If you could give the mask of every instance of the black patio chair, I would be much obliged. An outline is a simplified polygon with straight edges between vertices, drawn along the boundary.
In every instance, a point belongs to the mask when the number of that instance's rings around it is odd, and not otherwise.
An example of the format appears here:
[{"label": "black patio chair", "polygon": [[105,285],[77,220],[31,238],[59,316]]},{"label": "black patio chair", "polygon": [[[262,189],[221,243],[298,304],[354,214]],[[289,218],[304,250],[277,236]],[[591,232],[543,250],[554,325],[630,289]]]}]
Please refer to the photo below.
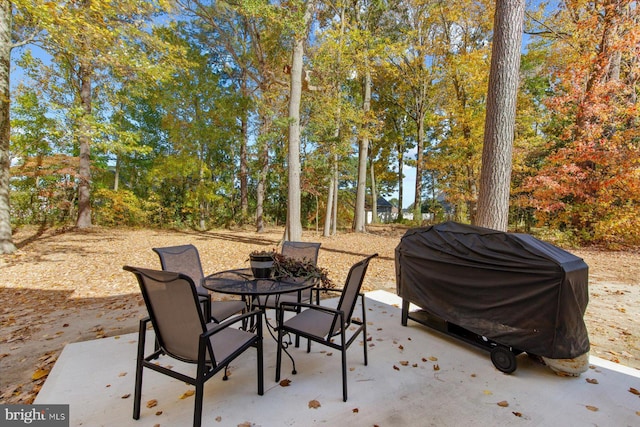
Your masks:
[{"label": "black patio chair", "polygon": [[[353,265],[349,272],[343,290],[327,289],[341,293],[337,308],[330,308],[314,304],[291,302],[283,302],[279,311],[278,330],[278,343],[276,369],[276,383],[280,380],[282,352],[284,345],[283,338],[285,334],[290,333],[309,339],[306,352],[310,352],[312,340],[313,341],[340,351],[342,356],[343,401],[347,402],[347,374],[346,351],[362,332],[364,355],[364,365],[368,365],[367,354],[366,312],[364,295],[360,291],[364,277],[371,259],[378,255],[374,254]],[[357,301],[360,295],[362,314],[360,320],[352,317]],[[284,317],[284,310],[298,310],[300,307],[305,309],[285,322]],[[350,336],[347,340],[347,331],[352,324],[358,327],[353,331],[349,331]],[[292,373],[296,374],[294,363]]]},{"label": "black patio chair", "polygon": [[212,301],[210,292],[201,285],[204,278],[204,274],[198,250],[194,245],[188,244],[186,245],[152,248],[159,256],[161,264],[163,270],[181,273],[191,277],[196,286],[196,290],[204,310],[205,317],[219,323],[237,313],[245,312],[246,306],[246,302],[238,300],[218,301]]},{"label": "black patio chair", "polygon": [[[124,270],[132,272],[137,278],[149,315],[140,321],[136,368],[135,390],[133,418],[139,419],[141,402],[143,369],[148,368],[195,386],[195,404],[193,426],[199,427],[201,423],[204,383],[249,348],[254,346],[257,350],[257,372],[258,394],[263,395],[264,388],[263,375],[262,319],[259,312],[247,313],[220,324],[212,322],[207,323],[199,306],[199,301],[194,283],[189,276],[180,273],[152,270],[127,266],[123,266]],[[154,361],[162,354],[184,362],[196,364],[198,369],[193,377],[163,366]],[[144,356],[148,322],[152,324],[158,346],[151,354]],[[249,317],[256,322],[257,330],[255,334],[231,327],[237,323],[246,322]]]}]

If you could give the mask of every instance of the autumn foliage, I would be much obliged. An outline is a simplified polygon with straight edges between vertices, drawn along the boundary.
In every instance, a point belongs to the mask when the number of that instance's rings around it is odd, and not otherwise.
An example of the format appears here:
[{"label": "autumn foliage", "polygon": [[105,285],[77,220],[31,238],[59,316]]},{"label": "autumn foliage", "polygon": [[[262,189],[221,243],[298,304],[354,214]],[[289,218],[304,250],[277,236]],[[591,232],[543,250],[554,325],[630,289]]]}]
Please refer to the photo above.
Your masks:
[{"label": "autumn foliage", "polygon": [[523,185],[531,194],[531,205],[535,207],[539,221],[551,227],[575,230],[580,241],[603,243],[608,245],[639,244],[640,213],[640,115],[638,109],[638,92],[640,37],[637,6],[628,1],[609,1],[602,3],[568,1],[563,12],[562,22],[567,34],[551,43],[559,56],[551,66],[554,94],[544,101],[552,115],[547,153],[540,170]]}]

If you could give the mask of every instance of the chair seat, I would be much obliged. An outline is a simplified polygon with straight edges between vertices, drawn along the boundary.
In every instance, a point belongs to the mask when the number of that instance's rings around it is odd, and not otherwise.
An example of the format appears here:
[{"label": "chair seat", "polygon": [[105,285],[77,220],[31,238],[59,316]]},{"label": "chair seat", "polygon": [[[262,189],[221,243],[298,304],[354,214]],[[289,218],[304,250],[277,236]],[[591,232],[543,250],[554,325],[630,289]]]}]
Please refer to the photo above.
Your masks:
[{"label": "chair seat", "polygon": [[[216,358],[216,362],[219,363],[229,357],[240,348],[251,342],[255,339],[255,334],[238,329],[232,328],[226,328],[211,336],[210,340],[213,347],[214,357]],[[210,330],[218,326],[216,323],[209,323],[206,330]]]},{"label": "chair seat", "polygon": [[300,330],[320,338],[325,338],[330,332],[333,320],[335,316],[327,312],[318,311],[309,309],[301,312],[301,313],[284,322],[284,326],[291,329]]}]

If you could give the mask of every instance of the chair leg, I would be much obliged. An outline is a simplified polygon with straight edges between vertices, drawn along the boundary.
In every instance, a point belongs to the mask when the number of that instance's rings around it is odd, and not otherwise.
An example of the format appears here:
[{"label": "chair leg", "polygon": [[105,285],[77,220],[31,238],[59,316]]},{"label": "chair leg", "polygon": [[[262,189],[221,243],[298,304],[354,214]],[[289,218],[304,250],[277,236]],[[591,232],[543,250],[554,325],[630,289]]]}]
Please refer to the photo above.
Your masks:
[{"label": "chair leg", "polygon": [[224,370],[223,381],[227,381],[228,379],[228,366],[227,364],[224,368]]},{"label": "chair leg", "polygon": [[198,381],[195,386],[196,387],[195,394],[195,403],[193,425],[195,427],[200,427],[202,420],[203,398],[203,393],[204,385],[202,382]]},{"label": "chair leg", "polygon": [[341,346],[342,372],[343,394],[343,401],[346,402],[347,400],[347,361],[346,354],[348,347],[345,340],[346,336],[343,326],[341,329]]},{"label": "chair leg", "polygon": [[141,321],[138,340],[138,346],[136,366],[136,372],[134,398],[133,418],[138,420],[140,416],[141,395],[143,374],[143,365],[145,341],[146,323],[147,322]]},{"label": "chair leg", "polygon": [[343,342],[343,348],[341,349],[342,357],[342,372],[343,394],[343,401],[346,402],[347,400],[347,371],[346,350],[347,350]]},{"label": "chair leg", "polygon": [[[278,330],[277,351],[276,368],[276,372],[275,381],[278,382],[280,381],[281,366],[282,354],[282,348],[283,342],[282,344],[283,336],[283,328],[279,326]],[[281,317],[280,321],[284,320]]]},{"label": "chair leg", "polygon": [[368,365],[367,342],[368,337],[367,334],[367,326],[366,315],[365,300],[364,296],[362,296],[362,303],[361,301],[362,307],[362,318],[363,332],[362,330],[363,336],[364,359],[364,365],[366,366]]},{"label": "chair leg", "polygon": [[257,364],[258,386],[258,393],[261,397],[264,393],[264,382],[263,359],[263,342],[262,338],[258,338],[257,344]]}]

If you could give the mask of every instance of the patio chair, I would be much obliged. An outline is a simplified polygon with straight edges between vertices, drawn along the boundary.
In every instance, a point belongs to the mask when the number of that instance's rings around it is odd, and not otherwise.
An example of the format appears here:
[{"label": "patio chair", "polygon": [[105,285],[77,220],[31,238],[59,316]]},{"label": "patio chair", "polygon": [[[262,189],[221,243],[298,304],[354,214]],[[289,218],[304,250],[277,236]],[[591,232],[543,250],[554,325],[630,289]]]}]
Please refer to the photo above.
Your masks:
[{"label": "patio chair", "polygon": [[[212,322],[207,323],[199,306],[199,301],[195,285],[189,276],[179,273],[124,266],[124,270],[132,272],[137,278],[149,315],[140,321],[137,356],[133,418],[137,420],[140,416],[143,368],[148,368],[195,386],[195,404],[193,426],[201,426],[204,383],[249,348],[254,346],[257,350],[257,371],[258,395],[264,395],[263,373],[262,320],[259,312],[247,313],[220,324]],[[194,377],[181,373],[152,361],[162,355],[166,355],[183,362],[197,364],[197,369]],[[152,325],[158,345],[150,354],[145,356],[145,344],[149,321]],[[249,317],[256,322],[257,330],[255,334],[231,327],[237,323],[246,321]]]},{"label": "patio chair", "polygon": [[[284,241],[281,251],[281,255],[301,261],[306,260],[310,262],[315,266],[317,263],[318,255],[321,243],[293,241]],[[279,295],[277,299],[273,297],[258,297],[257,302],[258,306],[272,309],[276,309],[276,303],[285,302],[311,302],[312,294],[312,289],[310,288],[300,292],[300,299],[298,299],[298,292],[287,293]]]},{"label": "patio chair", "polygon": [[188,276],[192,279],[196,286],[196,290],[204,310],[205,317],[219,323],[237,313],[243,312],[246,308],[246,303],[240,300],[222,301],[212,301],[210,292],[202,286],[204,275],[198,250],[194,245],[189,244],[185,245],[156,248],[151,249],[158,254],[161,264],[163,270],[168,271],[179,272]]},{"label": "patio chair", "polygon": [[[307,353],[311,350],[311,341],[316,342],[341,351],[342,359],[343,400],[347,402],[347,374],[346,351],[362,332],[364,355],[364,365],[368,365],[367,354],[366,312],[364,295],[360,291],[367,268],[371,259],[378,255],[374,254],[353,265],[349,272],[343,290],[328,289],[342,293],[336,309],[313,304],[290,302],[281,303],[282,308],[279,312],[278,329],[278,343],[276,367],[276,382],[280,381],[282,350],[287,344],[283,342],[284,335],[290,333],[304,337],[308,339]],[[352,317],[357,301],[360,295],[362,312],[360,320]],[[285,322],[284,317],[284,310],[296,310],[303,307],[305,309]],[[348,339],[346,332],[352,324],[358,326],[354,331],[349,331],[350,335]],[[292,373],[296,375],[295,362]]]}]

